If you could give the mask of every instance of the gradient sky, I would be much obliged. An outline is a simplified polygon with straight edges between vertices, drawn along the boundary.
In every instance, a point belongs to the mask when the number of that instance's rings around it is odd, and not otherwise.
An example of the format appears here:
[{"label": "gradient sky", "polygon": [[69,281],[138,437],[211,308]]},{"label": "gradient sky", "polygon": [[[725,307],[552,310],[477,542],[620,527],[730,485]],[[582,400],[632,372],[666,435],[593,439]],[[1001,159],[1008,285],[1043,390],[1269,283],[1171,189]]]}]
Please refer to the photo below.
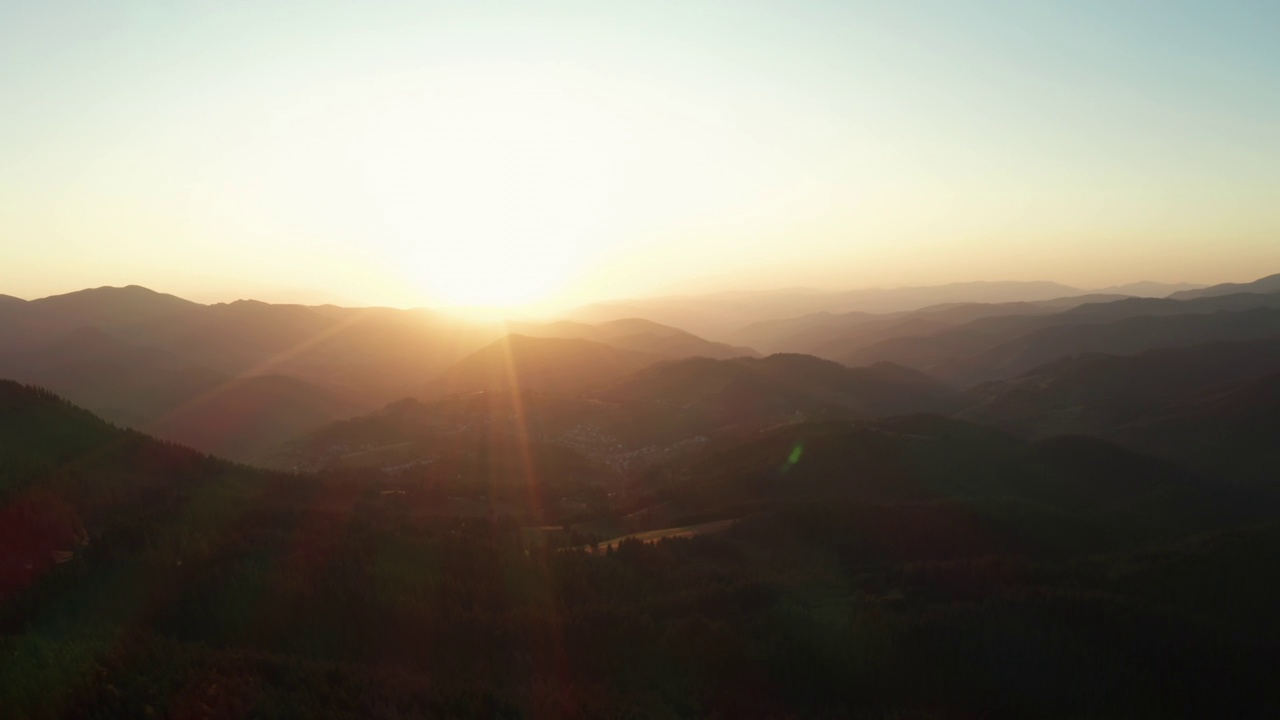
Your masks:
[{"label": "gradient sky", "polygon": [[985,279],[1049,279],[1088,287],[1138,280],[1239,282],[1280,269],[1280,3],[1211,1],[931,2],[432,3],[426,2],[0,2],[0,293],[33,297],[91,286],[135,283],[201,300],[240,298],[409,305],[539,302],[541,307],[676,289],[885,286]]}]

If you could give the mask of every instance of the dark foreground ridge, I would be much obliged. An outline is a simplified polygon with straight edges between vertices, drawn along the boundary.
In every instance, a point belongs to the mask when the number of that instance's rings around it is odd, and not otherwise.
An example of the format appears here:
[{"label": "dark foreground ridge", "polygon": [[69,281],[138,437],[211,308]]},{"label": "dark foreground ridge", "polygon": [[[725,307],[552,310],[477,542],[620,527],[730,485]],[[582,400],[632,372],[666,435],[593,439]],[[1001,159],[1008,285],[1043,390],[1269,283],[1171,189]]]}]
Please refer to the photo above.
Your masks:
[{"label": "dark foreground ridge", "polygon": [[[1280,555],[1274,486],[1230,484],[1102,441],[1080,437],[1033,441],[937,415],[800,423],[746,438],[719,438],[691,460],[633,481],[631,511],[605,500],[570,526],[535,527],[545,497],[497,514],[480,487],[466,500],[413,477],[275,473],[235,465],[107,424],[43,390],[0,382],[0,501],[5,512],[0,622],[0,705],[11,718],[266,717],[1094,717],[1269,717],[1278,710],[1270,662],[1280,648],[1279,589],[1270,572]],[[657,542],[607,541],[645,514],[670,530]],[[441,513],[441,502],[472,503],[479,511]]]}]

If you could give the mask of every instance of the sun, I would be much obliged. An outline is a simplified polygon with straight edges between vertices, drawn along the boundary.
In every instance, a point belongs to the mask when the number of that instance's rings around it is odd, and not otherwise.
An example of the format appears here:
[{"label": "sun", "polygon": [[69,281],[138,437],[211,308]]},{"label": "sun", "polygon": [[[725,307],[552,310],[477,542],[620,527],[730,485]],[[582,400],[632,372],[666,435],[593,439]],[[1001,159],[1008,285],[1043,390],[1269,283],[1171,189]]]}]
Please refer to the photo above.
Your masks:
[{"label": "sun", "polygon": [[371,200],[380,235],[395,237],[393,264],[434,303],[449,306],[528,306],[555,294],[583,264],[591,247],[600,245],[599,227],[619,194],[619,148],[626,147],[615,120],[550,77],[521,75],[508,68],[500,72],[474,70],[457,76],[434,78],[386,105],[367,124],[368,132],[353,152],[360,165],[364,195]]},{"label": "sun", "polygon": [[496,239],[480,243],[473,239],[459,244],[426,245],[424,252],[417,253],[414,271],[422,290],[434,304],[457,308],[533,308],[545,302],[562,289],[570,269],[574,264],[573,249],[528,239]]}]

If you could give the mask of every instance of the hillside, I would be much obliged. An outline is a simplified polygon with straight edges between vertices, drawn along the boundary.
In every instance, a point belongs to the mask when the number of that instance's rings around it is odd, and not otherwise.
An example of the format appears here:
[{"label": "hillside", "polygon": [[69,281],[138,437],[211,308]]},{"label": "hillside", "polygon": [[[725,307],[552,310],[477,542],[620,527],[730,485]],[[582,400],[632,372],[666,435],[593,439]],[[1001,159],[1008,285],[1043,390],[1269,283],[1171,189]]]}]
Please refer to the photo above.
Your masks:
[{"label": "hillside", "polygon": [[850,365],[888,361],[912,367],[960,384],[1011,377],[1059,357],[1084,352],[1130,353],[1164,346],[1187,345],[1203,342],[1261,337],[1273,332],[1276,312],[1280,312],[1280,294],[1246,294],[1179,301],[1163,299],[1130,299],[1101,303],[1090,303],[1049,315],[986,317],[924,336],[895,337],[876,343],[840,360]]},{"label": "hillside", "polygon": [[505,337],[469,355],[431,381],[421,393],[421,397],[440,397],[451,394],[488,391],[527,390],[561,393],[579,393],[615,379],[659,360],[657,356],[617,348],[612,346],[580,339],[552,338],[537,338],[513,334]]},{"label": "hillside", "polygon": [[865,416],[875,416],[950,409],[956,406],[955,394],[939,382],[918,372],[889,364],[856,368],[848,368],[826,360],[804,355],[777,354],[761,359],[746,358],[723,361],[695,359],[659,364],[628,377],[601,391],[600,397],[617,402],[644,402],[670,405],[709,404],[718,406],[725,414],[763,413],[777,417],[839,405]]},{"label": "hillside", "polygon": [[834,360],[851,357],[861,349],[892,338],[927,335],[987,317],[1035,315],[1048,315],[1086,304],[1108,302],[1124,298],[1118,295],[1087,294],[1039,301],[992,303],[959,302],[930,306],[913,311],[877,315],[859,312],[838,314],[822,313],[795,318],[754,323],[735,332],[733,337],[741,342],[774,352],[807,353]]},{"label": "hillside", "polygon": [[1182,348],[1162,348],[1131,355],[1085,354],[1057,360],[1010,380],[981,384],[968,392],[972,403],[961,416],[1033,436],[1082,433],[1101,434],[1193,401],[1218,390],[1254,380],[1280,369],[1280,335],[1256,340],[1199,344]]},{"label": "hillside", "polygon": [[[110,426],[42,391],[0,382],[0,462],[6,483],[0,649],[11,659],[0,672],[0,694],[15,717],[74,715],[147,716],[147,708],[192,706],[217,717],[283,708],[310,716],[378,717],[390,707],[408,715],[537,716],[551,706],[581,717],[610,716],[625,708],[647,717],[695,707],[744,718],[761,705],[803,715],[920,714],[935,706],[975,708],[997,694],[1029,714],[1148,714],[1172,701],[1187,717],[1216,709],[1244,717],[1271,698],[1267,659],[1280,630],[1270,612],[1280,594],[1243,570],[1269,566],[1280,543],[1273,496],[1233,488],[1100,441],[1074,437],[1031,443],[976,425],[925,414],[867,422],[800,423],[747,437],[724,437],[626,485],[598,485],[582,455],[551,443],[510,446],[493,427],[440,439],[441,457],[389,476],[334,468],[326,478],[250,470]],[[467,426],[478,413],[538,439],[538,427],[601,405],[582,398],[512,418],[515,407],[537,407],[539,397],[482,393],[426,404],[405,400],[376,415],[331,426],[439,427],[448,417]],[[785,358],[753,362],[816,371],[821,360]],[[653,545],[632,538],[596,545],[611,534],[652,529]],[[1036,659],[1019,667],[1017,684],[1005,679],[1010,654]],[[70,677],[80,678],[74,695],[59,693]]]},{"label": "hillside", "polygon": [[592,325],[568,321],[545,323],[508,323],[512,333],[535,337],[584,339],[627,350],[648,353],[670,359],[690,357],[708,357],[718,359],[738,357],[755,357],[759,354],[751,348],[710,341],[679,329],[640,318],[625,318]]},{"label": "hillside", "polygon": [[995,303],[1044,300],[1086,294],[1083,290],[1051,282],[974,282],[927,286],[829,291],[799,288],[752,292],[745,291],[659,297],[597,303],[572,310],[567,318],[588,323],[597,323],[631,317],[640,317],[688,331],[707,338],[751,345],[733,337],[735,331],[751,323],[797,317],[814,313],[840,313],[861,312],[877,314],[911,311],[942,303],[964,302]]},{"label": "hillside", "polygon": [[79,553],[84,546],[101,555],[132,541],[115,531],[139,523],[145,525],[203,503],[217,504],[215,498],[258,493],[284,478],[221,461],[197,452],[116,427],[42,389],[0,379],[0,513],[0,527],[5,541],[0,547],[0,598],[33,584],[55,567],[55,553]]},{"label": "hillside", "polygon": [[1260,378],[1238,383],[1228,388],[1164,410],[1109,430],[1106,435],[1129,446],[1174,459],[1201,470],[1237,480],[1275,485],[1280,460],[1280,373],[1273,373]]},{"label": "hillside", "polygon": [[1180,300],[1246,293],[1275,293],[1280,292],[1280,274],[1273,274],[1248,283],[1225,283],[1197,289],[1179,291],[1172,293],[1167,297]]},{"label": "hillside", "polygon": [[263,453],[288,440],[327,424],[368,410],[367,406],[348,402],[302,380],[286,376],[266,375],[225,380],[141,425],[142,429],[153,435],[226,458],[243,462],[259,463]]}]

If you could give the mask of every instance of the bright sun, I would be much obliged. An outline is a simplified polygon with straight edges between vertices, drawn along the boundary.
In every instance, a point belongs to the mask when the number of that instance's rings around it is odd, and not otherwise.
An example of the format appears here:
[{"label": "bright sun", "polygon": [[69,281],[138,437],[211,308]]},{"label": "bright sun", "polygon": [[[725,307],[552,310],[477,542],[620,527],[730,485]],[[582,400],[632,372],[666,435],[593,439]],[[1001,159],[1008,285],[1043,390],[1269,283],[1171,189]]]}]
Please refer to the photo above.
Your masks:
[{"label": "bright sun", "polygon": [[456,306],[524,306],[537,303],[558,291],[581,266],[617,183],[617,148],[626,147],[612,118],[541,75],[522,77],[506,68],[490,73],[474,69],[459,75],[424,79],[415,92],[398,94],[394,103],[376,114],[360,150],[366,191],[373,198],[384,229],[399,239],[405,267],[399,269],[435,303]]}]

